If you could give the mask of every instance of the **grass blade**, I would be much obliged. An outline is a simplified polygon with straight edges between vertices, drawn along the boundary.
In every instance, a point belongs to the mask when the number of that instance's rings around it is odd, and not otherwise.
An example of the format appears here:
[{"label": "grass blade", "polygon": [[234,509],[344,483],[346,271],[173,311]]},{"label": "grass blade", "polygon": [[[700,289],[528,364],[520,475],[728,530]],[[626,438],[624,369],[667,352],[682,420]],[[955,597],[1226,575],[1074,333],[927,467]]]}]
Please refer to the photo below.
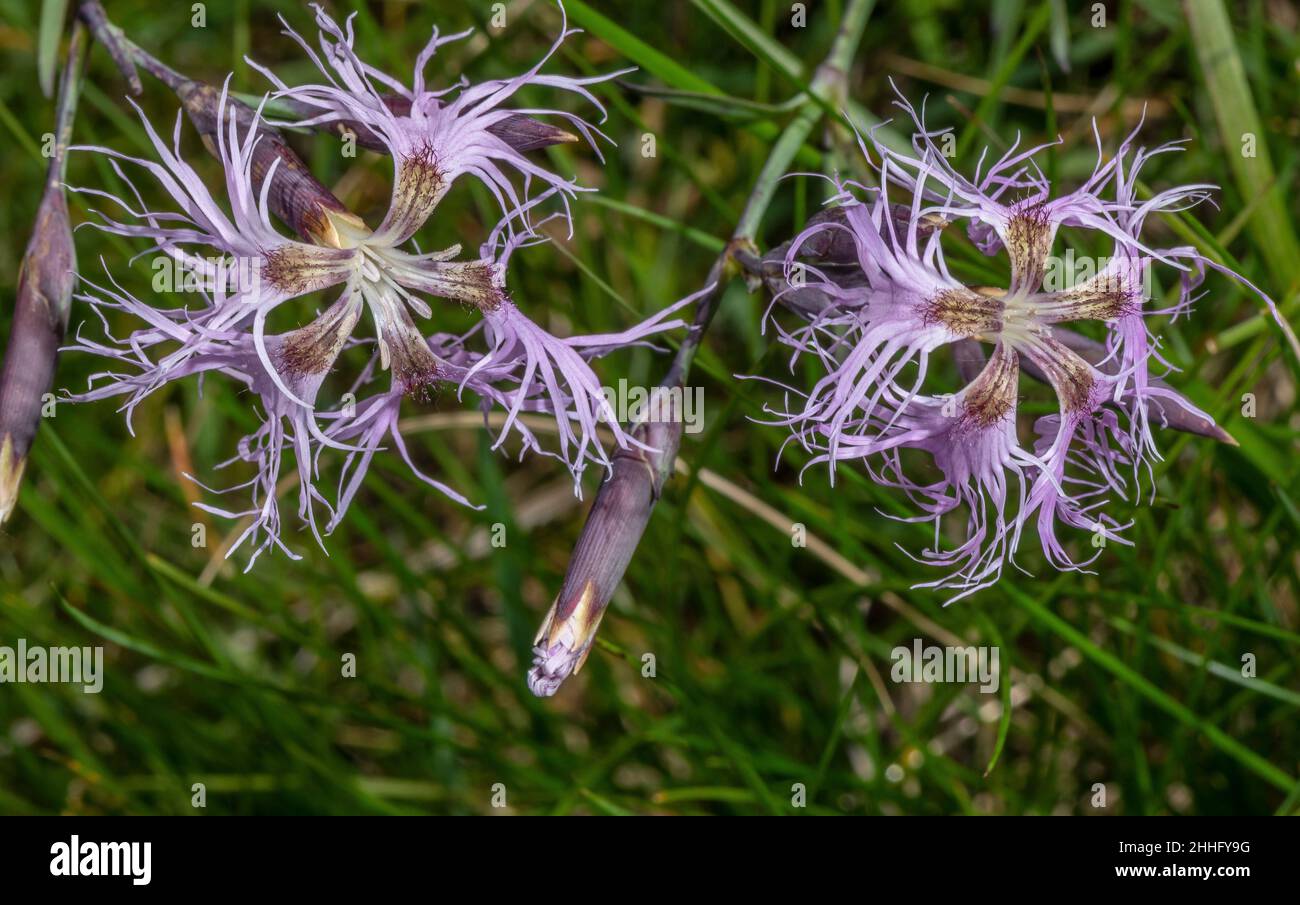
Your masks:
[{"label": "grass blade", "polygon": [[38,79],[42,93],[48,98],[53,95],[59,45],[62,36],[67,7],[67,0],[44,0],[41,10],[36,52],[37,59]]},{"label": "grass blade", "polygon": [[1297,781],[1265,758],[1242,744],[1219,728],[1203,720],[1185,706],[1167,694],[1112,654],[1101,648],[1075,627],[1016,587],[1007,584],[1006,589],[1009,596],[1036,619],[1133,690],[1182,723],[1201,732],[1217,747],[1249,770],[1285,792],[1291,792]]},{"label": "grass blade", "polygon": [[1264,197],[1247,227],[1266,260],[1273,279],[1281,286],[1289,286],[1295,278],[1300,247],[1279,186],[1261,123],[1223,0],[1187,0],[1186,6],[1192,39],[1201,67],[1201,74],[1213,104],[1224,152],[1228,157],[1241,197],[1248,200]]}]

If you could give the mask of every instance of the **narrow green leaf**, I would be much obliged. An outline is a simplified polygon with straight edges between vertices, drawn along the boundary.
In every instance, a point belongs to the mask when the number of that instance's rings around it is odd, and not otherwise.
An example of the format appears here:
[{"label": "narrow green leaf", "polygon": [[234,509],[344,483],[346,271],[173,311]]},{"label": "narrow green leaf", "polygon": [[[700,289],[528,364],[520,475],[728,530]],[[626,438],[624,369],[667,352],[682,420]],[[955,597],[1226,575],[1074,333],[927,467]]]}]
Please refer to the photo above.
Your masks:
[{"label": "narrow green leaf", "polygon": [[1247,226],[1267,261],[1272,278],[1281,286],[1289,286],[1295,277],[1300,248],[1281,190],[1277,183],[1268,145],[1236,43],[1229,17],[1222,0],[1187,0],[1185,5],[1189,25],[1205,83],[1215,110],[1223,151],[1227,155],[1241,196],[1248,200],[1267,195]]},{"label": "narrow green leaf", "polygon": [[62,35],[68,0],[43,0],[39,22],[36,53],[39,85],[45,97],[49,98],[53,96],[59,46]]},{"label": "narrow green leaf", "polygon": [[1184,705],[1170,696],[1109,652],[1101,648],[1081,631],[1013,585],[1007,584],[1006,589],[1009,596],[1036,619],[1136,692],[1179,721],[1203,734],[1209,741],[1244,767],[1285,792],[1290,792],[1297,781],[1270,761],[1212,724],[1202,719]]},{"label": "narrow green leaf", "polygon": [[782,104],[767,104],[723,94],[689,92],[625,82],[625,87],[644,96],[661,98],[668,104],[709,114],[721,118],[735,121],[774,117],[793,112],[801,98],[797,97]]},{"label": "narrow green leaf", "polygon": [[1052,54],[1057,63],[1064,72],[1070,73],[1070,42],[1068,13],[1065,0],[1051,0],[1051,19],[1049,35]]},{"label": "narrow green leaf", "polygon": [[981,99],[971,120],[967,123],[958,140],[958,155],[963,158],[972,145],[979,131],[981,123],[986,123],[994,109],[1001,100],[1002,92],[1026,54],[1049,22],[1051,11],[1049,6],[1043,4],[1030,19],[1020,39],[992,78],[988,91]]},{"label": "narrow green leaf", "polygon": [[580,0],[570,0],[566,7],[569,16],[573,21],[611,46],[637,65],[670,86],[681,90],[702,94],[722,94],[715,86],[651,46]]},{"label": "narrow green leaf", "polygon": [[718,253],[726,247],[726,241],[662,215],[600,194],[593,194],[583,199],[585,202],[600,206],[643,221],[668,231],[677,233],[693,243],[707,250]]},{"label": "narrow green leaf", "polygon": [[1209,659],[1162,637],[1144,633],[1142,629],[1125,619],[1115,617],[1109,620],[1114,627],[1127,634],[1133,635],[1181,661],[1202,668],[1210,674],[1231,683],[1284,702],[1294,707],[1300,707],[1300,693],[1281,687],[1262,678],[1247,678],[1243,676],[1240,668]]}]

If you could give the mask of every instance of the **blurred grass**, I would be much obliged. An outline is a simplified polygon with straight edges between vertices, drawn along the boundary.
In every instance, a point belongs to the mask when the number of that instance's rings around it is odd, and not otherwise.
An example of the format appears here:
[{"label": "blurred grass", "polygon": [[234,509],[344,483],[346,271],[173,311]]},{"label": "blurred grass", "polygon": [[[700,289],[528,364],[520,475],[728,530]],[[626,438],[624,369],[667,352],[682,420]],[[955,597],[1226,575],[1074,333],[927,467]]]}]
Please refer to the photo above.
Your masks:
[{"label": "blurred grass", "polygon": [[[0,685],[0,813],[191,813],[191,784],[207,785],[207,813],[486,813],[501,782],[511,811],[530,813],[788,813],[794,783],[806,785],[810,813],[1089,813],[1094,782],[1108,785],[1108,813],[1271,813],[1300,804],[1297,421],[1294,372],[1253,298],[1214,276],[1193,316],[1161,327],[1179,386],[1231,431],[1240,448],[1166,435],[1154,506],[1133,508],[1135,548],[1109,546],[1094,577],[1050,572],[1032,544],[1000,586],[951,607],[909,584],[934,577],[895,548],[923,544],[926,530],[880,517],[907,512],[903,502],[846,469],[835,492],[813,471],[797,484],[798,455],[773,467],[783,434],[749,422],[769,395],[732,374],[785,375],[784,357],[758,329],[767,301],[731,287],[699,361],[708,427],[683,445],[692,476],[671,482],[584,672],[551,701],[532,699],[523,682],[532,634],[557,587],[584,511],[553,462],[496,457],[450,395],[409,412],[417,460],[488,509],[471,513],[429,493],[385,457],[325,555],[296,535],[301,563],[270,555],[248,576],[215,558],[232,525],[194,511],[180,451],[207,477],[253,421],[245,400],[217,381],[173,388],[140,408],[133,439],[111,406],[60,407],[38,438],[19,512],[0,537],[0,644],[105,644],[108,673],[100,696],[60,686]],[[1000,0],[986,12],[952,0],[877,5],[851,80],[851,118],[890,117],[888,77],[962,136],[960,163],[971,166],[984,143],[1063,134],[1050,166],[1068,183],[1092,166],[1091,114],[1110,148],[1148,101],[1146,144],[1191,137],[1187,152],[1158,157],[1142,175],[1149,187],[1206,180],[1223,186],[1217,203],[1152,227],[1232,264],[1295,311],[1296,140],[1300,135],[1297,6],[1291,2],[1196,3],[1190,22],[1179,2],[1108,3],[1106,27],[1093,28],[1090,7]],[[603,191],[577,204],[574,240],[520,252],[511,281],[518,302],[557,330],[611,330],[698,288],[806,78],[829,44],[843,3],[809,4],[806,28],[792,28],[788,3],[702,0],[662,5],[571,3],[572,20],[588,29],[553,62],[555,69],[605,71],[635,62],[654,96],[603,85],[614,149],[601,169],[586,155],[555,150],[552,162]],[[254,92],[265,87],[241,59],[245,50],[292,80],[307,70],[273,15],[309,33],[310,15],[295,2],[207,4],[207,28],[191,28],[189,7],[114,0],[109,13],[139,42],[182,70]],[[40,5],[0,0],[0,124],[13,152],[0,157],[0,310],[5,328],[43,166],[37,149],[53,113],[35,86]],[[356,24],[361,55],[404,79],[434,20],[446,31],[489,24],[490,4],[380,2],[362,6]],[[998,643],[1010,682],[997,697],[956,685],[888,684],[889,650],[918,636],[930,643]],[[493,76],[518,72],[545,50],[560,21],[549,3],[511,2],[506,31],[446,48],[430,72]],[[140,152],[144,138],[107,56],[97,48],[76,139]],[[321,177],[372,218],[388,200],[385,163],[343,159],[328,139],[299,145]],[[431,247],[481,241],[491,199],[459,186],[420,240]],[[765,247],[783,240],[825,196],[820,180],[796,177],[783,188],[758,238]],[[666,362],[642,349],[600,364],[605,380],[655,381]],[[82,270],[95,274],[101,253],[117,269],[133,247],[85,229],[77,237]],[[974,281],[995,281],[1005,262],[983,260],[956,242],[953,268]],[[854,165],[818,131],[799,166]],[[171,126],[175,100],[148,79],[143,106],[158,126]],[[73,184],[117,184],[101,159],[73,158]],[[98,364],[66,355],[58,383],[79,388]],[[1262,154],[1243,163],[1238,135],[1254,107]],[[1256,657],[1259,680],[1239,678],[1243,654]],[[807,526],[809,547],[791,546],[790,523]],[[642,133],[656,134],[657,157],[640,156]],[[1029,410],[1047,410],[1047,394],[1026,389]],[[195,165],[214,178],[215,169],[191,140]],[[1255,394],[1257,417],[1242,417],[1243,393]],[[506,546],[490,545],[492,524],[506,525]],[[340,675],[343,655],[356,655],[356,678]],[[656,677],[642,677],[643,654],[655,654]],[[192,546],[194,524],[206,526],[207,547]],[[1229,37],[1241,66],[1222,65]]]}]

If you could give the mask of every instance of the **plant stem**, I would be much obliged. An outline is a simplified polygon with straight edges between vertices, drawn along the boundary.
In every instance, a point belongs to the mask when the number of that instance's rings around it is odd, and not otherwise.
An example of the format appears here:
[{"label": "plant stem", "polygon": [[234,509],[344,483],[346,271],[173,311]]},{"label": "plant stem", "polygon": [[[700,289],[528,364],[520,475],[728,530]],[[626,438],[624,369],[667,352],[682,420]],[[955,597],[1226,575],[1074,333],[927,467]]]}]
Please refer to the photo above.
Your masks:
[{"label": "plant stem", "polygon": [[822,115],[822,104],[839,104],[845,99],[847,74],[874,4],[871,0],[851,0],[827,57],[818,69],[808,95],[798,107],[795,117],[783,130],[759,174],[729,243],[712,267],[706,284],[715,287],[698,302],[694,322],[661,385],[669,387],[683,384],[688,375],[696,352],[719,304],[727,279],[734,270],[730,265],[737,250],[752,251],[760,224],[787,169]]},{"label": "plant stem", "polygon": [[55,181],[62,183],[66,177],[67,151],[71,138],[89,44],[85,29],[78,22],[73,28],[68,50],[68,56],[59,90],[56,112],[55,138],[56,142],[56,151],[49,168],[47,184]]},{"label": "plant stem", "polygon": [[[529,688],[542,697],[552,695],[568,676],[580,670],[591,649],[602,614],[637,549],[668,476],[672,473],[684,429],[680,416],[663,421],[642,421],[633,432],[648,448],[621,448],[614,453],[609,477],[601,484],[571,557],[563,583],[535,641],[535,661],[529,675]],[[758,229],[784,174],[827,108],[843,103],[847,73],[873,5],[872,0],[850,0],[832,47],[792,119],[776,141],[754,185],[730,241],[714,261],[705,283],[706,289],[697,302],[693,323],[660,385],[672,406],[672,390],[684,387],[695,356],[731,278],[746,271],[739,260],[755,254]]]},{"label": "plant stem", "polygon": [[128,42],[125,38],[122,30],[110,22],[99,0],[82,0],[78,10],[79,17],[90,29],[96,41],[106,48],[121,73],[127,80],[132,94],[138,96],[142,94],[143,89],[132,60]]}]

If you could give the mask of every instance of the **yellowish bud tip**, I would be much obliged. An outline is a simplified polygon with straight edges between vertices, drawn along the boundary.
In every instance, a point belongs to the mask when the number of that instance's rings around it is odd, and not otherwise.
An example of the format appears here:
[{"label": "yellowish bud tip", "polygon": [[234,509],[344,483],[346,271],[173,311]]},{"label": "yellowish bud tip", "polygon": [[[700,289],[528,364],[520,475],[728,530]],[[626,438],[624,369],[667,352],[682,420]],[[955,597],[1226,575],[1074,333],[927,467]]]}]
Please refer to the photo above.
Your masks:
[{"label": "yellowish bud tip", "polygon": [[18,495],[27,461],[25,457],[19,457],[15,455],[11,436],[6,435],[0,445],[0,524],[6,523],[16,506]]},{"label": "yellowish bud tip", "polygon": [[561,601],[557,598],[542,625],[534,641],[534,664],[528,675],[528,684],[533,693],[542,696],[552,696],[568,677],[579,672],[587,660],[605,609],[597,599],[595,584],[590,580],[584,585],[576,603],[564,619],[557,618]]},{"label": "yellowish bud tip", "polygon": [[354,248],[363,243],[371,234],[371,230],[360,217],[349,211],[341,211],[322,209],[323,216],[309,227],[312,239],[322,246],[337,248]]}]

